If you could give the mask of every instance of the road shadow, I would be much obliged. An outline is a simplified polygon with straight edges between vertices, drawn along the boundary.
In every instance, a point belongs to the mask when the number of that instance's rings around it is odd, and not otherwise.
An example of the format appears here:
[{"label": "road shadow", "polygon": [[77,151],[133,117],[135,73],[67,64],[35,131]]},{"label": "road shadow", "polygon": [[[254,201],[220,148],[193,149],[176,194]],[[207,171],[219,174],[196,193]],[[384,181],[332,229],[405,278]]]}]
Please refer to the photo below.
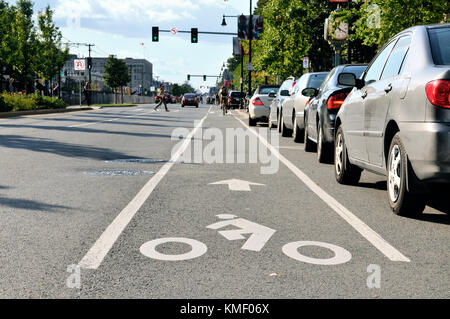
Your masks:
[{"label": "road shadow", "polygon": [[18,209],[37,211],[52,212],[57,212],[63,210],[71,210],[71,208],[69,207],[57,205],[48,204],[40,202],[29,200],[13,198],[8,198],[0,197],[0,211],[2,207],[6,207]]},{"label": "road shadow", "polygon": [[378,190],[387,191],[387,182],[385,181],[378,181],[380,182],[372,183],[360,183],[356,185],[359,187],[361,187],[374,189]]},{"label": "road shadow", "polygon": [[36,152],[47,153],[74,158],[87,158],[99,160],[130,159],[137,159],[137,156],[131,156],[108,149],[60,142],[48,139],[28,137],[15,135],[8,135],[4,136],[0,136],[0,147],[22,149]]},{"label": "road shadow", "polygon": [[[115,131],[96,129],[89,128],[83,127],[77,127],[55,126],[26,125],[12,124],[7,124],[2,127],[22,129],[23,128],[29,128],[48,131],[58,131],[73,132],[86,133],[103,134],[118,135],[122,135],[140,137],[148,137],[171,138],[172,136],[167,134],[147,133],[143,133],[120,131]],[[107,123],[113,123],[112,121]]]}]

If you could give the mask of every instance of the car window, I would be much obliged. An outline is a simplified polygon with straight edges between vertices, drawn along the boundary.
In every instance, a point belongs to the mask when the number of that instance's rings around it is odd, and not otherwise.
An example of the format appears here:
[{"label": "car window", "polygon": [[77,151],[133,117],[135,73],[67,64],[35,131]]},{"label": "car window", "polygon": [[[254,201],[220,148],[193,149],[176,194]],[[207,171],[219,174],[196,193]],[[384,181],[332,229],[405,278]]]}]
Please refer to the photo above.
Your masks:
[{"label": "car window", "polygon": [[450,65],[450,28],[446,27],[447,28],[442,28],[432,29],[428,30],[430,39],[433,58],[435,64],[440,65]]},{"label": "car window", "polygon": [[337,68],[334,68],[327,76],[321,85],[319,89],[319,91],[323,91],[328,81],[333,77],[337,70]]},{"label": "car window", "polygon": [[406,36],[401,38],[400,38],[391,53],[385,66],[384,70],[382,74],[381,79],[385,79],[394,76],[398,75],[403,64],[404,60],[409,48],[411,41],[411,36]]},{"label": "car window", "polygon": [[327,74],[313,74],[309,79],[308,84],[304,87],[313,88],[319,88],[324,81],[327,76]]},{"label": "car window", "polygon": [[264,88],[260,88],[259,93],[259,95],[267,95],[272,92],[277,92],[279,88],[277,87],[262,87]]},{"label": "car window", "polygon": [[379,80],[380,77],[387,58],[391,50],[395,43],[395,41],[393,41],[380,53],[372,63],[369,68],[365,75],[364,79],[366,84],[367,85]]}]

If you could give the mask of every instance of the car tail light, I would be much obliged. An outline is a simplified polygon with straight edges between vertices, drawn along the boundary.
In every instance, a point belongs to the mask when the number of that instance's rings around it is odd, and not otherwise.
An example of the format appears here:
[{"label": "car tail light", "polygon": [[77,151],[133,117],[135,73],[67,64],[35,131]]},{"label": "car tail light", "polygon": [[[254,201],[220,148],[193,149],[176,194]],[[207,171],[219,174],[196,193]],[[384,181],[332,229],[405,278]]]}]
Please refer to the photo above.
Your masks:
[{"label": "car tail light", "polygon": [[262,106],[264,105],[260,98],[258,96],[252,103],[253,105],[258,106]]},{"label": "car tail light", "polygon": [[333,110],[340,109],[340,108],[349,94],[350,93],[346,92],[344,93],[340,93],[332,95],[328,100],[327,105],[328,109],[335,109]]},{"label": "car tail light", "polygon": [[450,108],[450,80],[434,80],[436,81],[429,82],[426,87],[426,93],[429,100],[433,105],[440,107],[446,108]]},{"label": "car tail light", "polygon": [[305,107],[306,107],[310,104],[311,100],[308,100],[306,103]]},{"label": "car tail light", "polygon": [[230,97],[228,100],[228,103],[232,103],[232,99]]}]

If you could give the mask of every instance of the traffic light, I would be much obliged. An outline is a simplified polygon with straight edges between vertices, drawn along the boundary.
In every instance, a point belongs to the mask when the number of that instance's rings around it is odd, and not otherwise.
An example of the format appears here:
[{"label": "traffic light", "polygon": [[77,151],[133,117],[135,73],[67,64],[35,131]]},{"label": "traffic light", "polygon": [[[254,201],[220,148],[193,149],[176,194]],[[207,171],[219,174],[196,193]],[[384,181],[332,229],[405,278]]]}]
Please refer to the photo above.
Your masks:
[{"label": "traffic light", "polygon": [[92,57],[88,57],[87,60],[87,65],[88,69],[92,69]]},{"label": "traffic light", "polygon": [[191,77],[190,75],[187,75],[187,80],[190,81]]},{"label": "traffic light", "polygon": [[203,81],[207,81],[207,76],[205,74],[203,77]]},{"label": "traffic light", "polygon": [[192,28],[191,31],[191,42],[194,43],[198,43],[198,29],[196,28]]},{"label": "traffic light", "polygon": [[152,30],[152,41],[155,42],[159,42],[159,27],[153,27]]}]

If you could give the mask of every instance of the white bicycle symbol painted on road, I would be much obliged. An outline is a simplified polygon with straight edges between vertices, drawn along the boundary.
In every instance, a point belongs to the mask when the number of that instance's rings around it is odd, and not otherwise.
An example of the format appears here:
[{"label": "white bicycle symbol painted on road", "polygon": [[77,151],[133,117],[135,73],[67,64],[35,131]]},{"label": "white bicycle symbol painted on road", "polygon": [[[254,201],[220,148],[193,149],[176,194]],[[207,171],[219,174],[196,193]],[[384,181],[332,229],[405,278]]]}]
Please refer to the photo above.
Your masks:
[{"label": "white bicycle symbol painted on road", "polygon": [[[243,240],[248,239],[240,249],[258,252],[262,250],[266,244],[277,231],[270,228],[230,214],[222,214],[217,216],[221,221],[211,225],[207,226],[208,229],[217,230],[230,226],[236,227],[238,229],[217,231],[220,235],[231,241]],[[350,261],[352,257],[351,253],[342,247],[327,243],[312,241],[299,241],[286,244],[282,248],[282,252],[287,256],[295,260],[306,263],[318,265],[327,265],[327,266],[344,264]],[[204,243],[194,239],[173,237],[175,238],[163,238],[150,241],[140,247],[140,252],[145,256],[152,259],[166,261],[184,261],[198,258],[207,253],[208,249]],[[158,246],[170,243],[181,243],[189,245],[192,249],[188,253],[173,255],[164,254],[156,250]],[[300,253],[297,249],[310,246],[328,249],[334,253],[333,257],[325,259],[311,257]],[[243,235],[250,235],[248,238]]]}]

